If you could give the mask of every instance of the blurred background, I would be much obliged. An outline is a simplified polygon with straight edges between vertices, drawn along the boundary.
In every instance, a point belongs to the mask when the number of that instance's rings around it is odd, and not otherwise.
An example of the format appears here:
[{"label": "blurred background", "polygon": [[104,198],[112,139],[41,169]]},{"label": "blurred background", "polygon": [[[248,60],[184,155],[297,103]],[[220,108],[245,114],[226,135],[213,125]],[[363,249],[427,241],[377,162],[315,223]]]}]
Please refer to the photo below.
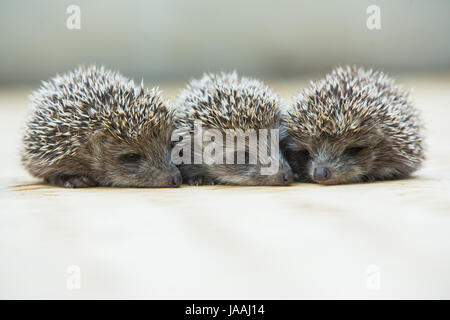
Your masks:
[{"label": "blurred background", "polygon": [[[66,0],[62,1],[44,0],[35,1],[15,0],[3,0],[0,5],[0,86],[35,85],[57,73],[65,72],[80,64],[98,63],[122,71],[125,75],[151,82],[184,81],[208,71],[237,69],[242,74],[273,79],[288,79],[320,74],[339,64],[357,64],[379,68],[395,74],[450,71],[450,2],[446,0],[429,1],[421,0],[377,1],[303,1],[231,0],[225,1],[191,0],[114,1],[108,0],[87,1]],[[371,14],[366,11],[371,4],[380,7],[381,29],[370,30],[366,24]],[[66,12],[71,4],[80,8],[80,28],[70,29],[67,25],[74,11]]]}]

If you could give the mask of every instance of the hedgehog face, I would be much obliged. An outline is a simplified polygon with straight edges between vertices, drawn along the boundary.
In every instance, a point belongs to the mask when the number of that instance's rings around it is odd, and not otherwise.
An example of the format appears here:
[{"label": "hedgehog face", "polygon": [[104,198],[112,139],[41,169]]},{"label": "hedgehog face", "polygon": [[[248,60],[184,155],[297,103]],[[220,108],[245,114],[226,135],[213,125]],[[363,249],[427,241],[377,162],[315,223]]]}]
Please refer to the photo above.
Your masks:
[{"label": "hedgehog face", "polygon": [[376,131],[372,133],[359,134],[351,134],[344,136],[328,136],[312,137],[306,138],[301,141],[293,138],[288,140],[286,147],[286,156],[298,180],[307,182],[310,181],[326,185],[330,185],[360,182],[370,179],[371,172],[376,167],[376,161],[383,153],[382,149],[378,147],[382,140],[382,136]]},{"label": "hedgehog face", "polygon": [[[265,185],[276,186],[289,185],[293,179],[292,171],[286,161],[285,161],[280,154],[280,162],[278,171],[271,175],[265,175],[261,173],[261,169],[265,166],[260,163],[254,164],[249,164],[248,161],[244,164],[233,164],[213,165],[212,170],[216,176],[216,180],[222,184],[254,186],[261,186]],[[247,160],[250,156],[247,152],[245,156]]]},{"label": "hedgehog face", "polygon": [[324,184],[332,184],[403,178],[408,176],[419,167],[424,158],[421,133],[422,126],[418,110],[413,106],[408,92],[383,73],[354,67],[338,67],[322,79],[312,83],[310,87],[303,90],[294,98],[294,102],[283,118],[283,125],[290,136],[283,143],[292,168],[301,180],[310,180]]},{"label": "hedgehog face", "polygon": [[[267,154],[273,157],[267,160],[271,163],[263,163],[258,156],[259,150],[250,150],[247,145],[246,148],[238,151],[236,147],[224,148],[224,159],[234,159],[232,164],[215,164],[206,166],[210,176],[213,176],[217,182],[221,184],[255,186],[269,185],[274,186],[288,185],[292,183],[293,177],[292,170],[281,152],[275,155]],[[273,169],[265,172],[269,167]]]},{"label": "hedgehog face", "polygon": [[91,149],[94,156],[91,165],[98,176],[96,179],[106,185],[118,187],[178,187],[182,181],[180,171],[171,163],[170,156],[169,139],[165,136],[142,137],[138,139],[129,140],[125,139],[118,139],[107,133],[96,134],[91,143]]}]

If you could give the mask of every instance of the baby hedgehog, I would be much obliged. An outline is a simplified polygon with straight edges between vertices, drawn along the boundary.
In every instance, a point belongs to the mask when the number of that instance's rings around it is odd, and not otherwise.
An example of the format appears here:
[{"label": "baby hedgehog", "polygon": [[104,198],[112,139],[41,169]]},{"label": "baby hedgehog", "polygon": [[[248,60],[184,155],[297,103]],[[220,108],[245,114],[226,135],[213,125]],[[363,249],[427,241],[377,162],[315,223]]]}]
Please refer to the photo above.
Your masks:
[{"label": "baby hedgehog", "polygon": [[174,112],[168,109],[162,100],[160,91],[156,89],[149,91],[118,73],[94,66],[77,68],[75,71],[55,77],[48,82],[44,82],[41,88],[32,94],[29,118],[24,131],[22,157],[22,162],[31,174],[44,179],[50,184],[70,188],[97,186],[137,187],[178,187],[181,183],[181,175],[170,159],[170,135],[172,130]]},{"label": "baby hedgehog", "polygon": [[289,108],[283,123],[288,134],[282,142],[282,147],[297,179],[301,181],[311,181],[327,185],[379,180],[398,179],[407,177],[418,168],[424,159],[419,113],[413,106],[408,93],[382,72],[367,71],[354,67],[338,67],[322,80],[312,83],[310,88],[304,90],[296,98],[293,105]]},{"label": "baby hedgehog", "polygon": [[[279,140],[281,120],[280,108],[282,103],[281,99],[260,81],[243,77],[239,78],[236,72],[231,73],[206,74],[199,80],[192,80],[185,89],[181,91],[177,102],[176,125],[177,129],[185,129],[188,135],[193,137],[194,142],[184,139],[176,145],[190,151],[191,159],[179,166],[184,180],[190,185],[209,184],[254,185],[286,185],[292,183],[292,171],[279,149]],[[218,147],[214,154],[219,160],[213,163],[205,161],[205,156],[200,164],[193,158],[206,152],[208,144],[212,141],[219,143],[219,138],[223,148]],[[204,132],[209,130],[214,132],[214,140],[210,137],[205,139]],[[202,133],[195,132],[196,123],[201,123]],[[273,171],[263,172],[267,166],[273,166]],[[272,161],[265,157],[261,157],[261,153],[271,156]],[[200,136],[200,144],[194,140]]]}]

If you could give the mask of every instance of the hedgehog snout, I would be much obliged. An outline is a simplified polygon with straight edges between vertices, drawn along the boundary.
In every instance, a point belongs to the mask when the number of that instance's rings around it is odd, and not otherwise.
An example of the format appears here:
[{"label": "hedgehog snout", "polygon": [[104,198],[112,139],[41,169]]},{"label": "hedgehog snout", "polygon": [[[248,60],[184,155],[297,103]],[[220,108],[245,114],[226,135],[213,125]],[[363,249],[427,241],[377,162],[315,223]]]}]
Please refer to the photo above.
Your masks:
[{"label": "hedgehog snout", "polygon": [[289,166],[288,168],[282,167],[278,172],[272,176],[269,177],[269,180],[266,180],[266,185],[282,186],[286,185],[290,185],[293,181],[293,173]]},{"label": "hedgehog snout", "polygon": [[175,165],[171,164],[167,172],[166,178],[168,188],[169,187],[179,187],[182,183],[182,176],[179,170]]},{"label": "hedgehog snout", "polygon": [[283,170],[279,175],[280,175],[280,181],[282,185],[288,185],[292,183],[293,181],[293,173],[291,169],[289,169],[291,168]]},{"label": "hedgehog snout", "polygon": [[326,181],[330,179],[332,175],[331,170],[327,167],[317,167],[314,169],[313,176],[314,180],[319,181],[319,182]]},{"label": "hedgehog snout", "polygon": [[171,175],[171,186],[174,187],[179,187],[181,185],[182,181],[182,177],[180,173],[179,172]]}]

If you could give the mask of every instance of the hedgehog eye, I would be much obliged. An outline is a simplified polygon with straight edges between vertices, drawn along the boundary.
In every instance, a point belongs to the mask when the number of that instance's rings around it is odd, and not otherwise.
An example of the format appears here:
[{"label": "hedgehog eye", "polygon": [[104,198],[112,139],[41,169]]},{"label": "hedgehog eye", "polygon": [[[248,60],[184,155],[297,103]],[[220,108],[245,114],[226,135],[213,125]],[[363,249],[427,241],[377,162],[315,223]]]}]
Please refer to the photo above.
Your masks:
[{"label": "hedgehog eye", "polygon": [[365,149],[364,147],[350,147],[345,149],[344,153],[349,156],[355,156],[359,154],[359,153]]},{"label": "hedgehog eye", "polygon": [[143,156],[139,154],[135,153],[131,153],[127,154],[120,156],[120,161],[126,164],[129,163],[134,163],[138,162],[143,159]]},{"label": "hedgehog eye", "polygon": [[309,157],[310,156],[310,152],[306,149],[305,149],[301,151],[300,150],[301,155],[305,157]]}]

